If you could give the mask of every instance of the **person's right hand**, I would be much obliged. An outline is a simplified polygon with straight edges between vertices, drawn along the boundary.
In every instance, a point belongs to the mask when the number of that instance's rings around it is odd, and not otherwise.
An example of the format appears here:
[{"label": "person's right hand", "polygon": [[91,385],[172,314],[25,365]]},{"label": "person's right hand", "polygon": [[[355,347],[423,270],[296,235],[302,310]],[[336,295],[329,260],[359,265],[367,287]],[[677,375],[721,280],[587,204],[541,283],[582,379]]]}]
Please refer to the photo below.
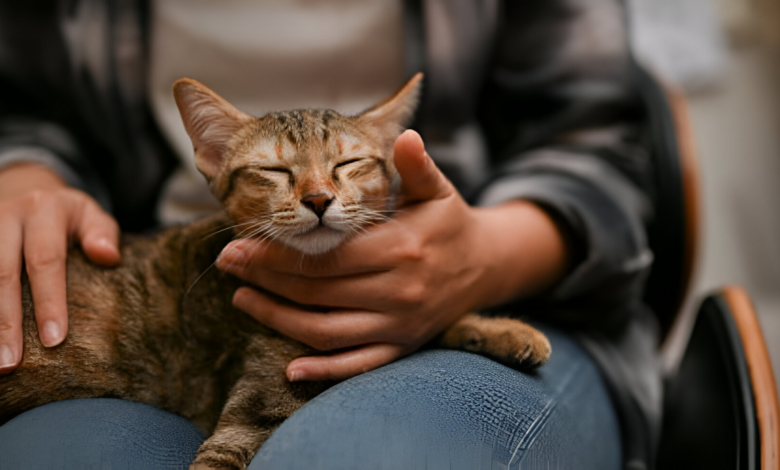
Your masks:
[{"label": "person's right hand", "polygon": [[52,171],[40,165],[24,163],[10,167],[0,172],[0,374],[9,373],[19,365],[23,350],[21,269],[24,264],[30,283],[39,338],[44,346],[52,347],[61,343],[67,335],[68,325],[66,298],[66,257],[69,244],[77,241],[90,261],[106,266],[116,265],[120,261],[119,242],[119,228],[115,220],[101,209],[95,200],[85,193],[69,187]]}]

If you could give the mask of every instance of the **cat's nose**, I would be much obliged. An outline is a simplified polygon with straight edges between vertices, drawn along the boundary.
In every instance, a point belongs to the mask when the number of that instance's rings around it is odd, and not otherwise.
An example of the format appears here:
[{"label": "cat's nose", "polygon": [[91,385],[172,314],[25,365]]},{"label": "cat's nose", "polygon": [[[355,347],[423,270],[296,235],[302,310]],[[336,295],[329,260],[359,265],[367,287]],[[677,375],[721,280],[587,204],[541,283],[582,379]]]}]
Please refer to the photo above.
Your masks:
[{"label": "cat's nose", "polygon": [[309,195],[300,200],[301,202],[318,216],[318,218],[322,218],[323,215],[333,200],[331,196],[325,194],[319,193],[320,194]]}]

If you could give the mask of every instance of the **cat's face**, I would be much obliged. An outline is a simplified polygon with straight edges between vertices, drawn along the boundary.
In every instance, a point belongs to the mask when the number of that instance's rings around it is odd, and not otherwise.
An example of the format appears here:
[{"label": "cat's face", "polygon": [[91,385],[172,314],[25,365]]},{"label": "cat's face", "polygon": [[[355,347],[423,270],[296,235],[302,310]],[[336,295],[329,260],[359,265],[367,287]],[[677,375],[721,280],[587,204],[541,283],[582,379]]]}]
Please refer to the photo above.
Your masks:
[{"label": "cat's face", "polygon": [[421,77],[419,73],[393,96],[358,116],[347,117],[330,110],[302,110],[274,113],[258,118],[241,113],[212,91],[194,80],[182,79],[174,83],[174,94],[187,131],[193,142],[197,167],[206,177],[215,196],[221,200],[237,225],[237,234],[242,237],[269,237],[305,253],[321,253],[332,249],[365,227],[386,219],[388,210],[392,209],[399,182],[392,158],[393,144],[413,115],[418,100]]}]

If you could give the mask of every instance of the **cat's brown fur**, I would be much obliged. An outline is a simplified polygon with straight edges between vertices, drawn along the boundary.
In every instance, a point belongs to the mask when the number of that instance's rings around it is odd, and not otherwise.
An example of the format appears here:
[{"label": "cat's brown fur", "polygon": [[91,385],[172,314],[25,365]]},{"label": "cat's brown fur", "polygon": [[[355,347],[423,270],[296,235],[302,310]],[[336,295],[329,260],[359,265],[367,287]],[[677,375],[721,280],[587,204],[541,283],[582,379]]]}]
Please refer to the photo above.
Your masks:
[{"label": "cat's brown fur", "polygon": [[[223,247],[235,236],[269,236],[308,253],[328,251],[368,224],[380,222],[394,203],[393,195],[398,183],[391,156],[393,142],[414,111],[420,79],[419,75],[392,97],[358,117],[344,117],[332,111],[308,110],[274,113],[256,119],[239,112],[207,88],[191,80],[178,81],[174,90],[185,124],[193,140],[198,165],[228,212],[149,237],[124,237],[121,266],[112,270],[91,265],[77,249],[69,253],[67,282],[69,335],[57,348],[44,348],[38,338],[29,283],[23,275],[25,352],[18,370],[0,378],[0,425],[25,410],[57,400],[88,397],[116,397],[150,404],[186,417],[211,436],[200,448],[195,462],[217,468],[244,468],[273,430],[296,409],[330,385],[326,383],[290,383],[283,372],[291,360],[315,351],[269,330],[232,306],[232,295],[242,282],[210,268]],[[469,314],[438,338],[438,345],[483,353],[514,367],[537,367],[549,357],[549,344],[541,333],[518,320],[485,318]]]}]

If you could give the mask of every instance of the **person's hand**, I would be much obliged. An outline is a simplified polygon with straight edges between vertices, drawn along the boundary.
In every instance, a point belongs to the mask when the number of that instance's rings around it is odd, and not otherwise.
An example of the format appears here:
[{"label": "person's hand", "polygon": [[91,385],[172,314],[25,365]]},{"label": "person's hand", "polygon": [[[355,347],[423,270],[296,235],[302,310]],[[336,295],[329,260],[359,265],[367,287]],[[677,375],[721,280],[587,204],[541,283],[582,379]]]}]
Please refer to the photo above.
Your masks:
[{"label": "person's hand", "polygon": [[24,264],[30,283],[39,337],[45,347],[54,347],[65,339],[68,329],[66,298],[66,256],[69,243],[78,242],[90,260],[107,267],[120,262],[118,225],[110,215],[106,214],[92,198],[83,192],[70,188],[53,172],[42,166],[34,164],[19,164],[0,172],[0,270],[0,374],[11,372],[21,361],[23,351],[21,269]]},{"label": "person's hand", "polygon": [[564,270],[565,255],[561,238],[551,220],[535,205],[520,201],[491,209],[476,209],[468,205],[425,153],[422,141],[416,133],[407,130],[396,142],[394,160],[402,179],[400,211],[389,222],[375,226],[329,253],[305,256],[278,243],[266,240],[237,240],[228,245],[217,262],[218,267],[275,295],[244,287],[235,292],[234,304],[267,326],[317,349],[333,354],[295,359],[286,369],[290,381],[344,379],[389,363],[414,351],[474,308],[488,306],[537,291],[554,282]]}]

